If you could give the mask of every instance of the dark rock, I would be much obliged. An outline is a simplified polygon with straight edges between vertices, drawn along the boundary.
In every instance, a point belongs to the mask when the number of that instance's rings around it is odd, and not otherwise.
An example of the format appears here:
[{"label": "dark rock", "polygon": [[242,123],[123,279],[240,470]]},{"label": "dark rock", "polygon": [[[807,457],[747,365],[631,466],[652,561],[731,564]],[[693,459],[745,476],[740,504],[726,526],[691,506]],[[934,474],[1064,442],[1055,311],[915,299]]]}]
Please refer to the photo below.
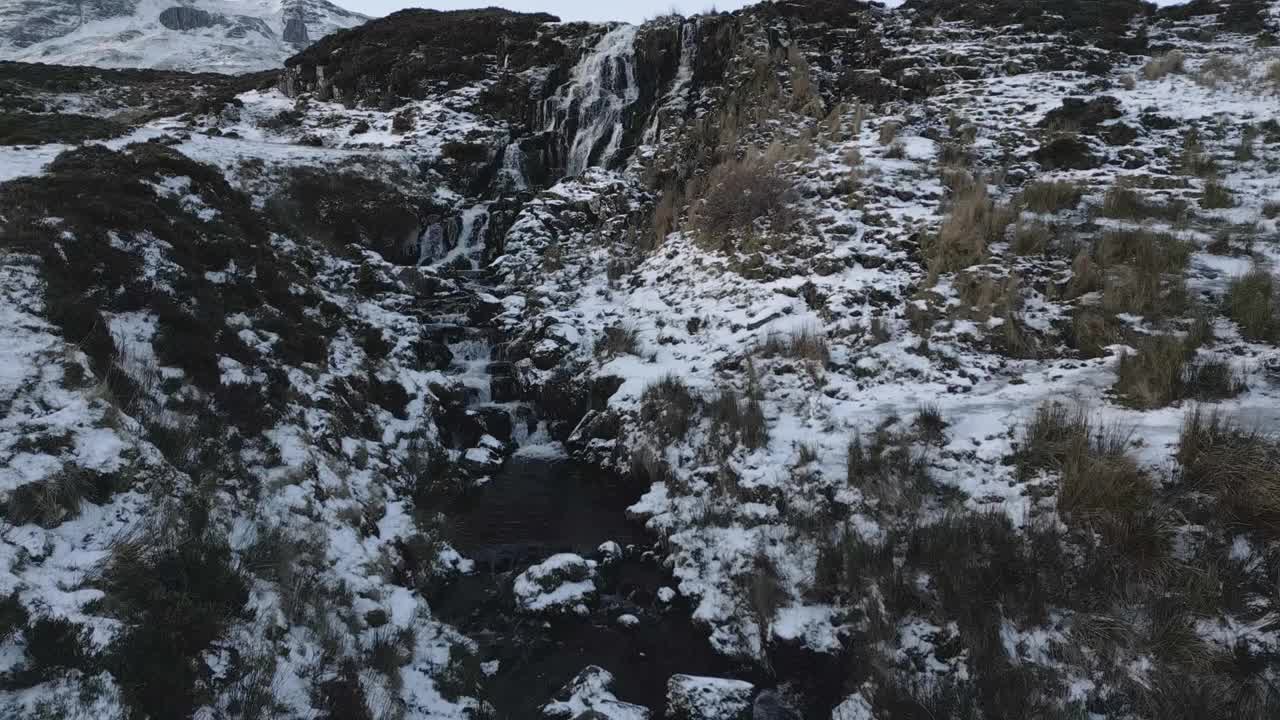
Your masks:
[{"label": "dark rock", "polygon": [[505,408],[495,407],[487,407],[474,410],[487,434],[497,439],[505,444],[509,444],[512,440],[513,434],[513,424],[511,415]]},{"label": "dark rock", "polygon": [[413,351],[421,369],[441,371],[449,367],[453,360],[453,354],[445,343],[432,338],[421,337],[413,345]]},{"label": "dark rock", "polygon": [[1089,144],[1079,137],[1071,136],[1063,136],[1054,139],[1043,145],[1033,153],[1032,158],[1046,170],[1066,169],[1077,170],[1093,169],[1101,166],[1103,159],[1094,154]]},{"label": "dark rock", "polygon": [[760,693],[755,700],[753,706],[752,720],[801,720],[800,714],[788,704],[773,690],[767,690]]},{"label": "dark rock", "polygon": [[1060,107],[1048,112],[1038,125],[1038,127],[1063,130],[1088,130],[1096,128],[1104,122],[1123,117],[1119,99],[1109,96],[1100,96],[1087,101],[1081,98],[1064,98]]},{"label": "dark rock", "polygon": [[516,401],[520,399],[521,391],[519,382],[514,376],[506,375],[495,375],[490,380],[490,391],[493,402],[504,403]]},{"label": "dark rock", "polygon": [[203,10],[196,8],[175,6],[162,11],[159,16],[159,22],[168,29],[180,31],[186,31],[215,26],[220,19]]},{"label": "dark rock", "polygon": [[1107,144],[1113,146],[1121,146],[1130,144],[1137,139],[1139,134],[1137,129],[1125,123],[1115,123],[1105,127],[1101,133],[1102,137]]},{"label": "dark rock", "polygon": [[308,29],[304,18],[299,14],[294,14],[287,18],[283,30],[283,39],[288,42],[297,46],[306,46],[310,41]]}]

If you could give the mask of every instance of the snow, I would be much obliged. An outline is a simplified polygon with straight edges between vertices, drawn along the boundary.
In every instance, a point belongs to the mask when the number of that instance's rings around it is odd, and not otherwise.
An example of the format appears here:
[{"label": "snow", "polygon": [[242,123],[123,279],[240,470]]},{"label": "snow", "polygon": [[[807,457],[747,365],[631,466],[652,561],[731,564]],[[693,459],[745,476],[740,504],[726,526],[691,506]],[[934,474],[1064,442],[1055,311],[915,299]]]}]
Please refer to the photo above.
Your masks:
[{"label": "snow", "polygon": [[[131,13],[117,17],[82,20],[68,33],[23,47],[0,43],[0,60],[71,65],[89,65],[108,68],[137,67],[237,74],[277,68],[299,49],[283,40],[286,18],[279,0],[199,0],[184,2],[181,6],[192,7],[230,20],[215,26],[183,31],[172,30],[159,23],[161,11],[175,6],[174,0],[139,0]],[[341,9],[326,2],[310,0],[306,22],[309,35],[313,41],[336,30],[360,25],[368,18]],[[233,34],[233,26],[240,26],[240,37]],[[12,22],[22,22],[19,15]]]},{"label": "snow", "polygon": [[650,711],[644,707],[619,701],[612,692],[615,676],[599,666],[587,666],[557,694],[557,699],[544,706],[542,710],[544,717],[572,720],[588,713],[596,713],[591,717],[599,717],[605,720],[649,720]]},{"label": "snow", "polygon": [[579,607],[595,597],[596,591],[596,563],[574,554],[562,553],[552,556],[543,562],[530,567],[515,578],[513,588],[517,607],[524,612],[535,613],[551,612],[560,613],[571,611],[581,614]]}]

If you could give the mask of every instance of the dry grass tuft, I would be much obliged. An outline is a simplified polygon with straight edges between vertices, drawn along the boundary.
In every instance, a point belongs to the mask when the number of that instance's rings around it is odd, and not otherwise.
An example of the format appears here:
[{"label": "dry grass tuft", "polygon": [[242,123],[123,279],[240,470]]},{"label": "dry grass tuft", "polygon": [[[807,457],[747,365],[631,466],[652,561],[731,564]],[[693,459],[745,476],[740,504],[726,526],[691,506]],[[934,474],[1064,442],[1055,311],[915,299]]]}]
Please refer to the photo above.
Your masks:
[{"label": "dry grass tuft", "polygon": [[1243,427],[1237,421],[1218,413],[1195,408],[1186,416],[1180,438],[1177,458],[1183,469],[1183,480],[1211,494],[1217,499],[1229,525],[1240,525],[1263,531],[1272,536],[1280,533],[1280,445],[1275,438]]},{"label": "dry grass tuft", "polygon": [[1141,194],[1134,189],[1122,184],[1115,184],[1106,192],[1102,206],[1098,210],[1098,214],[1103,217],[1133,221],[1152,218],[1175,222],[1181,220],[1186,214],[1185,203],[1173,202],[1163,205],[1147,201]]},{"label": "dry grass tuft", "polygon": [[1204,401],[1219,400],[1236,396],[1246,388],[1243,381],[1226,361],[1211,359],[1196,359],[1194,352],[1183,338],[1166,335],[1147,338],[1141,342],[1137,353],[1125,353],[1120,356],[1117,372],[1118,378],[1114,388],[1126,404],[1145,409],[1159,408],[1180,400],[1193,399]]},{"label": "dry grass tuft", "polygon": [[757,397],[749,396],[743,401],[734,390],[726,389],[721,391],[711,406],[713,435],[728,443],[738,443],[750,451],[767,445],[769,436],[767,424],[761,403]]},{"label": "dry grass tuft", "polygon": [[820,329],[814,326],[807,325],[794,329],[788,333],[770,333],[758,349],[759,354],[765,357],[787,357],[811,362],[825,368],[830,360],[830,349],[827,339]]},{"label": "dry grass tuft", "polygon": [[1144,79],[1150,81],[1158,80],[1170,74],[1183,72],[1185,63],[1185,56],[1179,50],[1173,50],[1154,57],[1143,66],[1141,73]]},{"label": "dry grass tuft", "polygon": [[885,121],[879,126],[878,135],[879,144],[883,146],[889,146],[894,144],[902,127],[902,123],[895,121]]},{"label": "dry grass tuft", "polygon": [[989,244],[1002,240],[1006,229],[1013,219],[1013,213],[1009,208],[995,203],[989,195],[985,181],[977,180],[963,186],[956,191],[949,214],[935,235],[928,240],[925,250],[928,267],[934,279],[941,274],[960,270],[983,261],[987,256]]},{"label": "dry grass tuft", "polygon": [[651,426],[660,440],[670,443],[684,438],[691,425],[697,409],[697,401],[684,382],[676,376],[669,375],[647,387],[641,396],[640,411],[641,420]]},{"label": "dry grass tuft", "polygon": [[781,164],[785,150],[780,146],[773,146],[767,152],[749,151],[743,158],[726,160],[715,167],[699,182],[694,184],[689,196],[694,198],[692,223],[702,243],[723,250],[731,249],[734,235],[753,235],[765,224],[770,231],[781,232],[789,229],[794,218],[787,208],[794,195],[792,184],[782,171]]},{"label": "dry grass tuft", "polygon": [[1034,181],[1026,185],[1022,190],[1019,196],[1019,204],[1033,212],[1043,214],[1049,214],[1076,207],[1083,194],[1083,190],[1079,183],[1067,181]]},{"label": "dry grass tuft", "polygon": [[1200,203],[1203,209],[1222,209],[1234,207],[1236,203],[1234,196],[1226,186],[1215,180],[1208,180],[1205,184]]},{"label": "dry grass tuft", "polygon": [[1097,427],[1082,408],[1070,408],[1059,403],[1047,403],[1039,407],[1024,431],[1022,444],[1016,457],[1021,474],[1028,476],[1039,469],[1061,472],[1057,509],[1066,516],[1079,519],[1108,515],[1117,517],[1131,515],[1144,507],[1153,493],[1150,481],[1127,452],[1132,433],[1119,427]]},{"label": "dry grass tuft", "polygon": [[1280,322],[1277,318],[1277,298],[1273,276],[1266,268],[1259,266],[1230,283],[1225,300],[1225,309],[1228,316],[1238,324],[1242,336],[1253,342],[1275,342],[1280,339]]}]

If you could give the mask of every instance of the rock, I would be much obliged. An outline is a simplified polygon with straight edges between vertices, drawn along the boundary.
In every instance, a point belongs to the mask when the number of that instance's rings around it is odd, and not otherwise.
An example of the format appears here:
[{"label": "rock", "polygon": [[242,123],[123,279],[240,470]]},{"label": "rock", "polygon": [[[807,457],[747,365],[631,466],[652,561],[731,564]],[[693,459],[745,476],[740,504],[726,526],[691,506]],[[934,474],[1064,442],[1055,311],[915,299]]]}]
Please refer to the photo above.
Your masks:
[{"label": "rock", "polygon": [[597,548],[597,553],[600,555],[602,562],[607,563],[615,562],[623,557],[623,549],[616,541],[606,541]]},{"label": "rock", "polygon": [[592,665],[585,668],[555,694],[553,701],[542,707],[543,716],[554,718],[571,718],[575,720],[590,718],[605,720],[648,720],[650,714],[647,708],[619,701],[611,691],[614,681],[612,674],[600,667]]},{"label": "rock", "polygon": [[564,553],[553,556],[542,563],[530,567],[515,579],[513,587],[517,609],[522,612],[534,614],[565,614],[576,611],[576,606],[594,600],[596,593],[597,564],[578,555]]},{"label": "rock", "polygon": [[1046,170],[1056,170],[1060,169],[1081,170],[1094,169],[1101,166],[1103,159],[1093,153],[1090,145],[1079,137],[1063,136],[1051,140],[1033,153],[1032,158]]},{"label": "rock", "polygon": [[667,717],[673,720],[746,720],[751,717],[753,685],[745,681],[678,674],[669,679],[667,687]]},{"label": "rock", "polygon": [[502,442],[490,435],[484,435],[477,446],[469,449],[464,453],[461,464],[464,470],[476,477],[493,474],[502,467],[504,460],[504,453],[505,447]]},{"label": "rock", "polygon": [[849,697],[833,710],[831,720],[876,720],[871,706],[861,694],[854,694]]},{"label": "rock", "polygon": [[799,713],[782,699],[775,690],[767,690],[762,692],[757,696],[753,705],[752,720],[801,720]]},{"label": "rock", "polygon": [[166,9],[161,12],[158,19],[162,26],[172,30],[185,31],[213,27],[217,22],[214,16],[207,12],[196,8],[175,6]]},{"label": "rock", "polygon": [[568,353],[569,349],[557,339],[545,338],[537,343],[531,350],[530,356],[536,369],[546,371],[555,368]]},{"label": "rock", "polygon": [[434,338],[426,337],[420,337],[412,346],[415,357],[421,369],[428,371],[432,370],[441,371],[447,369],[453,361],[453,355],[446,343]]},{"label": "rock", "polygon": [[1086,130],[1097,127],[1106,121],[1118,119],[1123,116],[1118,98],[1109,96],[1101,96],[1088,100],[1071,97],[1062,99],[1061,106],[1046,114],[1039,124],[1041,128]]},{"label": "rock", "polygon": [[513,422],[509,411],[502,407],[484,407],[473,411],[489,435],[497,439],[504,444],[510,444],[513,436]]}]

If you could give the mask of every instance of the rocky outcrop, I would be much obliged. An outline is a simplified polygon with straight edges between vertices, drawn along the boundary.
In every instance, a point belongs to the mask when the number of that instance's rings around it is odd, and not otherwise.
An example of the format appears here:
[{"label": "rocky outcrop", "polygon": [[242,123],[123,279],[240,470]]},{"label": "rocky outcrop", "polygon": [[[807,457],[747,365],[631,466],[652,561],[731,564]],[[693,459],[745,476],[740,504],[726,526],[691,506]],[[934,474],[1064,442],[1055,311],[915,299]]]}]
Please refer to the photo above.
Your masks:
[{"label": "rocky outcrop", "polygon": [[212,27],[222,19],[198,8],[183,6],[174,6],[161,12],[158,19],[160,23],[171,30],[186,31],[202,28]]}]

